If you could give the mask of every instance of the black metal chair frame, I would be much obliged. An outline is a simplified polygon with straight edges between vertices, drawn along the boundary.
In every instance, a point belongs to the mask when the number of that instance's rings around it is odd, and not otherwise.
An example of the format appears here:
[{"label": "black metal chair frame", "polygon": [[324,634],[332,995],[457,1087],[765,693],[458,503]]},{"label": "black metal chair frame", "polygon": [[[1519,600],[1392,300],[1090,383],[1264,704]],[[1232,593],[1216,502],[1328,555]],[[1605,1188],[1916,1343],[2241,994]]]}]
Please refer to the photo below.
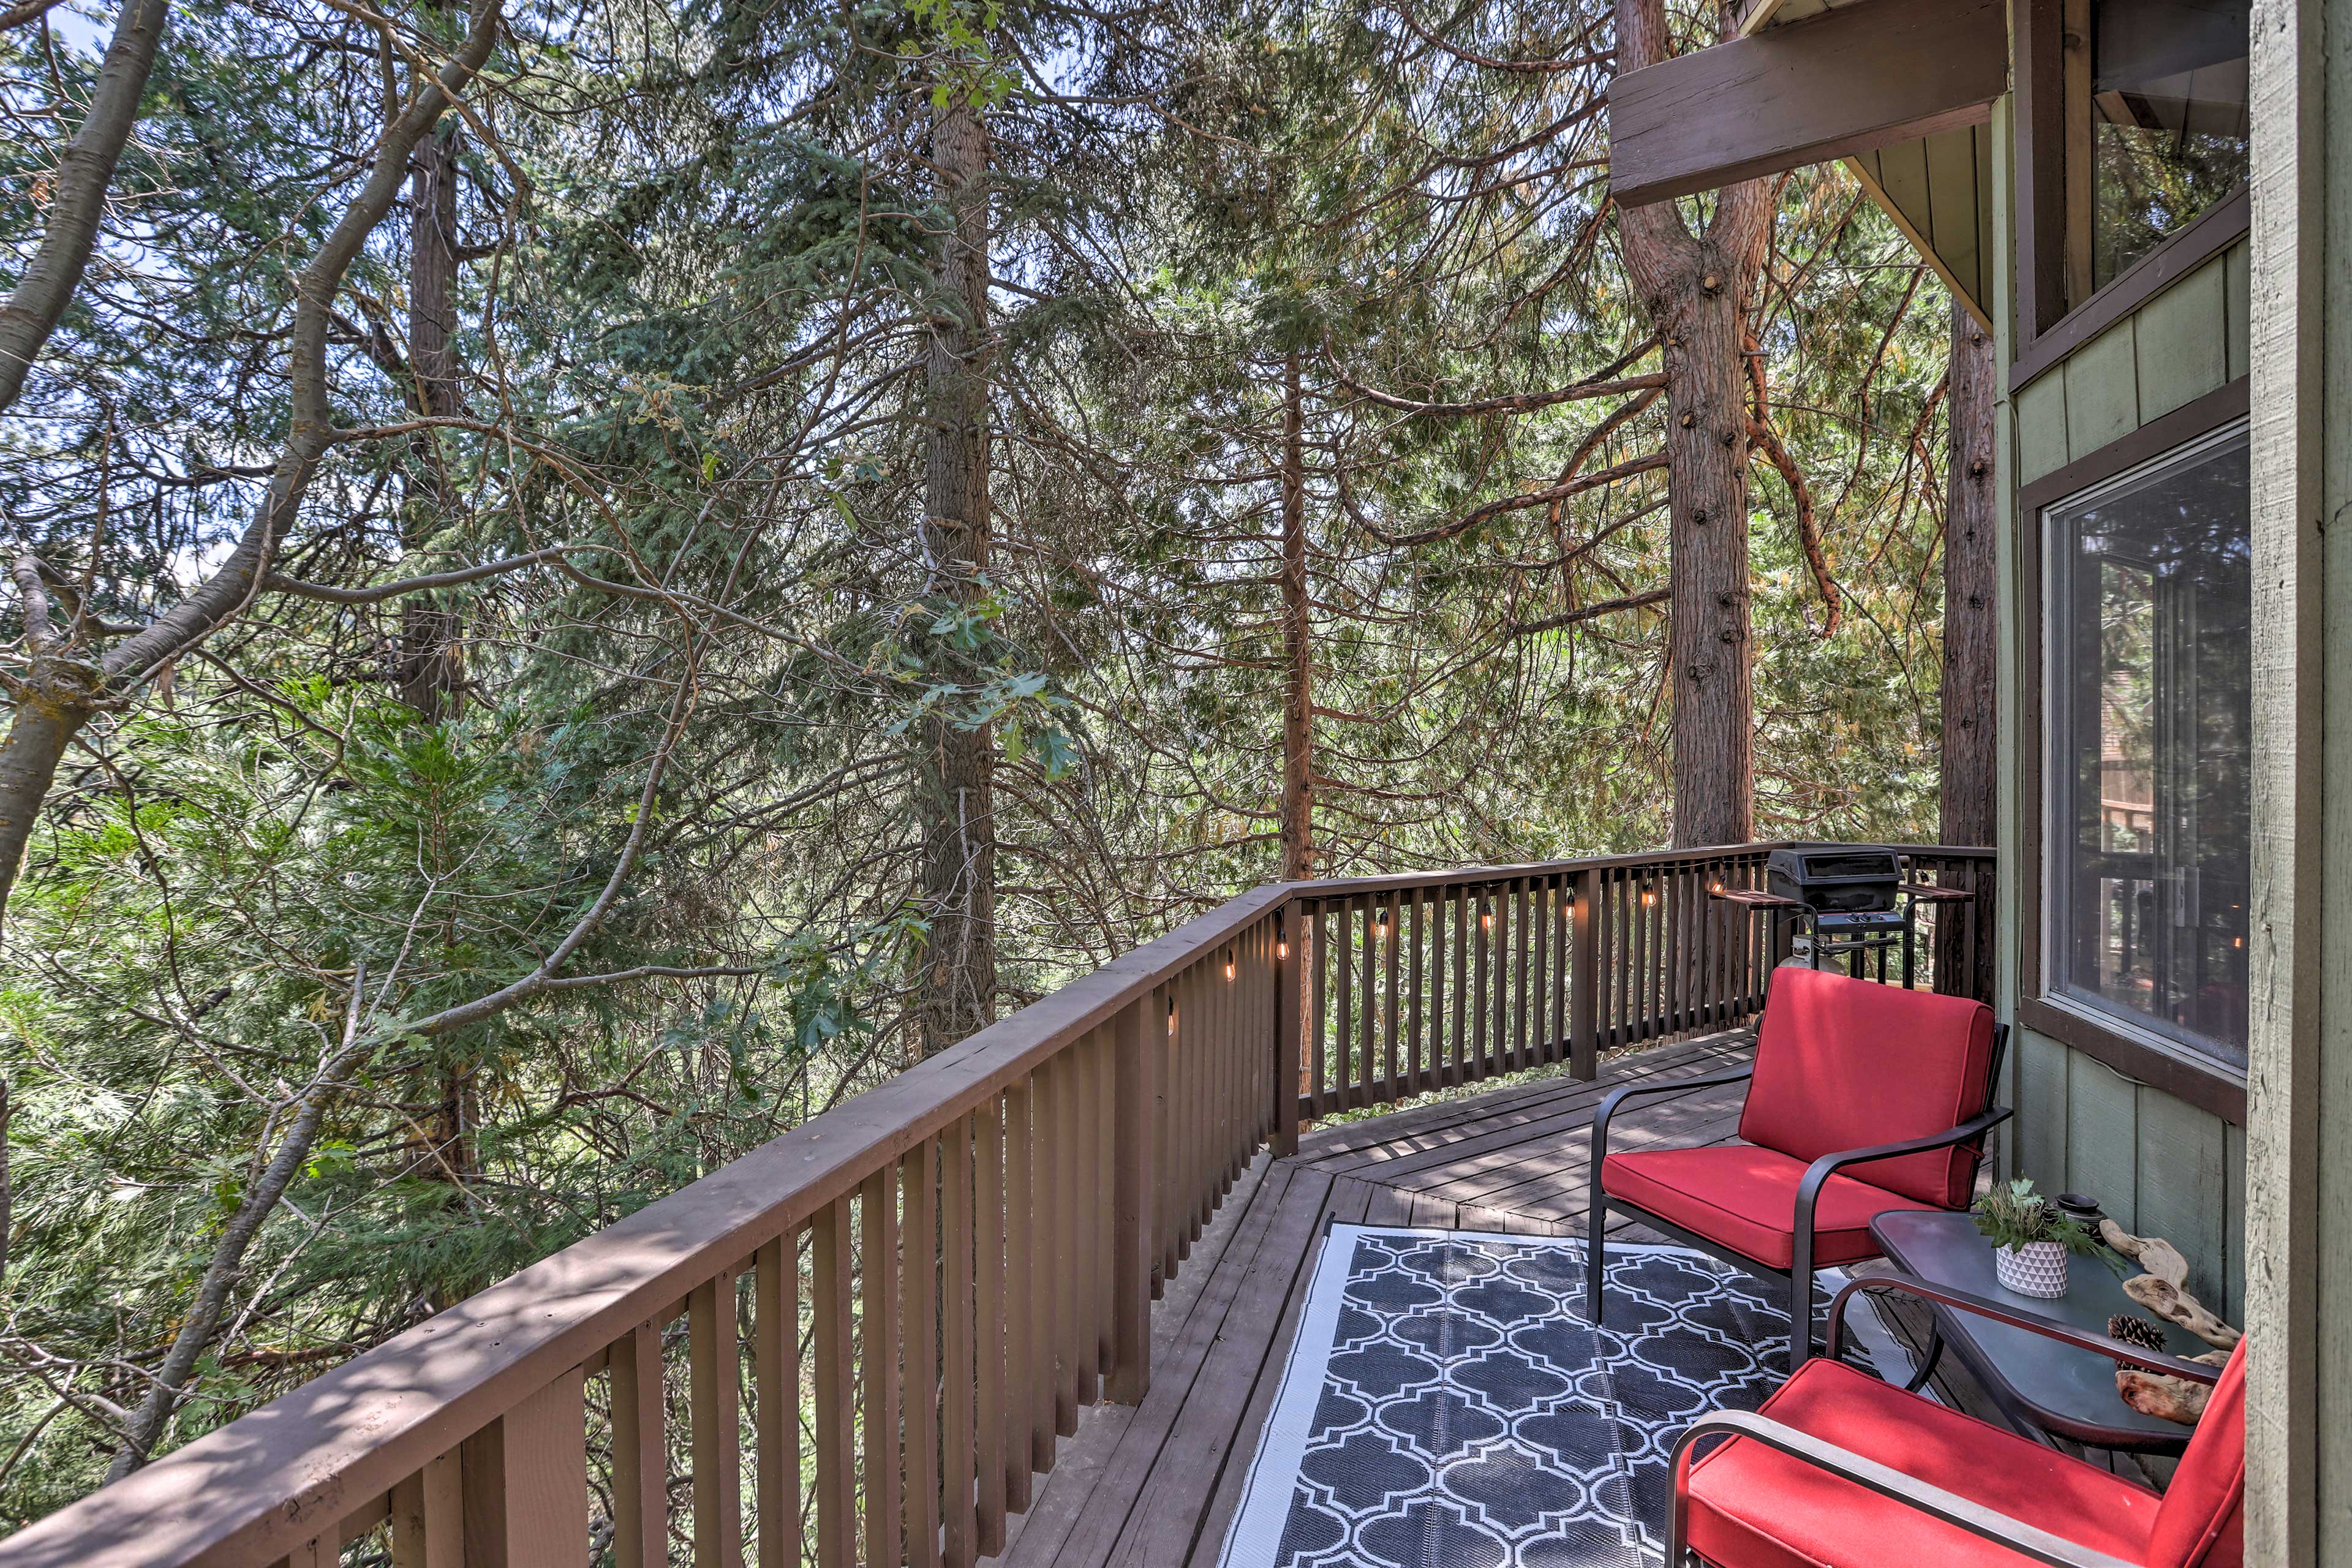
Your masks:
[{"label": "black metal chair frame", "polygon": [[[2140,1566],[2051,1534],[1985,1506],[1756,1413],[1716,1412],[1699,1419],[1681,1435],[1671,1456],[1672,1476],[1681,1477],[1685,1456],[1695,1444],[1708,1438],[1747,1437],[2053,1568],[2137,1568]],[[1914,1295],[1943,1308],[1974,1314],[2106,1356],[2119,1364],[2142,1368],[2211,1386],[2219,1381],[2221,1368],[2143,1351],[2079,1328],[2025,1313],[1987,1299],[1896,1274],[1859,1279],[1843,1289],[1829,1307],[1827,1352],[1832,1361],[1841,1357],[1845,1304],[1860,1291],[1886,1290]],[[1664,1568],[1685,1568],[1689,1562],[1687,1496],[1678,1484],[1669,1505]]]},{"label": "black metal chair frame", "polygon": [[1982,1162],[1982,1136],[2014,1114],[2012,1109],[1990,1104],[2005,1057],[2010,1027],[1997,1023],[1986,1082],[1987,1111],[1941,1134],[1827,1153],[1811,1162],[1798,1187],[1793,1214],[1791,1267],[1784,1271],[1686,1229],[1625,1199],[1604,1193],[1601,1174],[1611,1121],[1622,1106],[1639,1098],[1693,1091],[1751,1079],[1754,1067],[1699,1079],[1626,1085],[1604,1099],[1592,1124],[1587,1217],[1587,1315],[1597,1329],[1603,1321],[1604,1229],[1611,1208],[1770,1283],[1784,1285],[1789,1292],[1790,1328],[1789,1370],[1792,1373],[1812,1355],[1814,1216],[1820,1193],[1831,1176],[1845,1166],[1970,1143]]}]

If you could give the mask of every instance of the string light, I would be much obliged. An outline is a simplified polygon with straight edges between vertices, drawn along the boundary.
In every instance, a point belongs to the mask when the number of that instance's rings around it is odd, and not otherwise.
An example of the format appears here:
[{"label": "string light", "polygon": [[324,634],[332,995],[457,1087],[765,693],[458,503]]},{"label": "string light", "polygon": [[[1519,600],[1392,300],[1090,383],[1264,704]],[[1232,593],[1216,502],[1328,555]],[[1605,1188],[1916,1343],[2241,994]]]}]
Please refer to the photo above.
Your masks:
[{"label": "string light", "polygon": [[1226,957],[1224,967],[1225,977],[1230,982],[1235,978],[1236,970],[1234,955],[1233,950],[1229,949]]},{"label": "string light", "polygon": [[1654,904],[1655,899],[1655,889],[1645,883],[1643,891],[1643,902],[1645,907]]}]

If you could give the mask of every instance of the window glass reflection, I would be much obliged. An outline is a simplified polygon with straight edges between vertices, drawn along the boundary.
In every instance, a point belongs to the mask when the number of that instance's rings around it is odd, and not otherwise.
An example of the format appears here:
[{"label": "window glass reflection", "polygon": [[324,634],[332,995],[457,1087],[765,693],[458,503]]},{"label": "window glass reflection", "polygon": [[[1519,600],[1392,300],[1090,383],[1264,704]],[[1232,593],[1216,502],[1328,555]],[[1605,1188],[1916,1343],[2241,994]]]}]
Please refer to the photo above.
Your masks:
[{"label": "window glass reflection", "polygon": [[2250,0],[2095,0],[2092,10],[2093,143],[2092,286],[2102,287],[2172,234],[2232,193],[2248,176]]},{"label": "window glass reflection", "polygon": [[2250,710],[2247,444],[2242,429],[2161,461],[2046,513],[2050,569],[2051,965],[2054,991],[2235,1065],[2245,1060]]}]

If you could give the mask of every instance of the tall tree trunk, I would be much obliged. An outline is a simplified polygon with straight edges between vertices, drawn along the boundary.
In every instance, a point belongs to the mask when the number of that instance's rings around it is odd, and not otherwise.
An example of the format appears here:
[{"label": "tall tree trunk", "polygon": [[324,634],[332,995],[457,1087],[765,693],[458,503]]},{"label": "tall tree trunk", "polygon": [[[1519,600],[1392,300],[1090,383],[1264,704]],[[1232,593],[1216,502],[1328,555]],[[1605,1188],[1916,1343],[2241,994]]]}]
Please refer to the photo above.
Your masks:
[{"label": "tall tree trunk", "polygon": [[[990,564],[989,299],[988,135],[977,113],[961,100],[935,111],[931,151],[940,200],[951,221],[943,241],[940,283],[951,313],[934,328],[929,367],[930,433],[922,542],[934,600],[971,602],[984,591],[980,579]],[[995,833],[992,811],[993,733],[991,725],[966,727],[937,716],[927,724],[920,805],[925,840],[923,901],[929,922],[918,1001],[922,1051],[929,1056],[993,1021],[995,999]],[[932,669],[969,685],[981,672],[940,646]]]},{"label": "tall tree trunk", "polygon": [[[1693,235],[1673,202],[1620,210],[1618,229],[1628,268],[1662,339],[1667,385],[1670,516],[1673,841],[1677,847],[1748,841],[1753,837],[1752,674],[1748,559],[1749,425],[1744,395],[1745,318],[1769,233],[1772,192],[1766,181],[1747,181],[1717,192],[1714,216],[1702,234]],[[1670,52],[1663,0],[1617,0],[1617,68],[1622,73],[1661,62]]]},{"label": "tall tree trunk", "polygon": [[1992,845],[1996,835],[1996,721],[1997,578],[1994,477],[1995,363],[1991,338],[1957,300],[1953,303],[1948,400],[1949,438],[1944,550],[1944,658],[1941,684],[1940,839],[1947,845]]},{"label": "tall tree trunk", "polygon": [[[1996,363],[1991,337],[1956,299],[1953,304],[1948,391],[1948,444],[1944,549],[1944,661],[1941,682],[1940,840],[1946,845],[1990,846],[1997,838],[1996,692],[1998,584],[1994,446]],[[1967,909],[1942,905],[1936,915],[1937,989],[1989,998],[1994,986],[1992,943],[1979,942],[1970,973],[1965,935],[1971,920]],[[1979,900],[1994,896],[1989,877],[1977,886]]]},{"label": "tall tree trunk", "polygon": [[69,304],[92,254],[110,179],[138,117],[138,110],[168,18],[166,0],[123,0],[89,111],[61,159],[39,247],[0,310],[0,412],[15,404],[31,366]]},{"label": "tall tree trunk", "polygon": [[[457,197],[460,123],[452,118],[419,144],[411,180],[411,238],[409,291],[409,358],[415,405],[425,416],[447,416],[460,411],[452,342],[458,260]],[[455,616],[421,595],[403,601],[397,680],[402,700],[431,721],[454,715],[461,709],[462,671]],[[421,481],[412,486],[406,500],[404,544],[411,550],[421,548],[448,520],[454,497],[440,458],[437,433],[420,432],[413,446]]]},{"label": "tall tree trunk", "polygon": [[1314,772],[1312,717],[1313,658],[1309,626],[1303,443],[1303,407],[1299,356],[1294,351],[1286,363],[1281,489],[1281,570],[1279,574],[1285,678],[1281,815],[1282,879],[1305,881],[1315,875],[1313,832]]}]

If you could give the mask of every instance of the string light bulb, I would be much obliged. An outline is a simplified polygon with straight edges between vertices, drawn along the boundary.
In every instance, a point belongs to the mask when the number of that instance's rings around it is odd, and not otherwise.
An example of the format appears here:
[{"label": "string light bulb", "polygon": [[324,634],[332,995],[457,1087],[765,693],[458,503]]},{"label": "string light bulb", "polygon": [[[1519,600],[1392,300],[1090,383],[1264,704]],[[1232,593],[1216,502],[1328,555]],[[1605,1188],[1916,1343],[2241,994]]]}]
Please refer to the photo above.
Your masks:
[{"label": "string light bulb", "polygon": [[1233,950],[1229,948],[1225,960],[1224,968],[1225,978],[1230,982],[1235,978],[1236,971],[1235,956]]},{"label": "string light bulb", "polygon": [[1654,905],[1655,901],[1655,891],[1652,886],[1645,884],[1643,890],[1643,902],[1645,907]]},{"label": "string light bulb", "polygon": [[1492,928],[1493,915],[1491,904],[1482,903],[1480,920],[1482,931],[1490,931]]}]

